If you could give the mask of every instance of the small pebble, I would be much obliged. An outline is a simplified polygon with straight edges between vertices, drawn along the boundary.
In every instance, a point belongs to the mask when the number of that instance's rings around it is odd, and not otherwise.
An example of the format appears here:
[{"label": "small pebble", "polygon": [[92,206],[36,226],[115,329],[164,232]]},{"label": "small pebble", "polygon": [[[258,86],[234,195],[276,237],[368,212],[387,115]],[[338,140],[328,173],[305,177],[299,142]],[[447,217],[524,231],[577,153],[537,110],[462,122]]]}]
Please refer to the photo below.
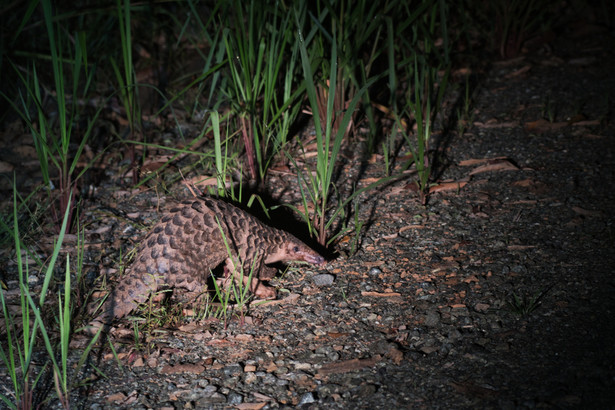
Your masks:
[{"label": "small pebble", "polygon": [[380,275],[382,272],[382,270],[376,267],[372,267],[369,271],[369,274],[373,276]]},{"label": "small pebble", "polygon": [[257,382],[258,378],[255,373],[249,372],[251,373],[246,373],[244,377],[244,382],[249,385],[254,383]]},{"label": "small pebble", "polygon": [[300,406],[306,404],[314,403],[315,401],[315,399],[312,393],[310,392],[309,392],[302,395],[300,400],[298,404]]},{"label": "small pebble", "polygon": [[437,311],[433,310],[429,310],[425,316],[425,325],[431,327],[435,327],[439,325],[440,321],[440,317]]},{"label": "small pebble", "polygon": [[243,396],[240,394],[236,392],[230,392],[227,398],[227,404],[230,405],[238,405],[242,403],[243,401]]},{"label": "small pebble", "polygon": [[240,375],[242,373],[242,369],[240,365],[236,364],[232,365],[230,365],[225,367],[223,371],[227,377],[236,376]]},{"label": "small pebble", "polygon": [[333,275],[329,274],[318,274],[314,276],[313,275],[312,280],[315,285],[319,287],[330,286],[333,284],[335,278]]}]

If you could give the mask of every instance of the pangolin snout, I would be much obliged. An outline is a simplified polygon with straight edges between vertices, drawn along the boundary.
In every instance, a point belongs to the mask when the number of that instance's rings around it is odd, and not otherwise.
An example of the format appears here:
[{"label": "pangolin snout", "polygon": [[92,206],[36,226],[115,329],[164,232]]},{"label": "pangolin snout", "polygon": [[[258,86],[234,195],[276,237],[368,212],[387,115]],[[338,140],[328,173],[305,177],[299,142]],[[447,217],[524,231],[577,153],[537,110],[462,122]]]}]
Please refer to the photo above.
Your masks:
[{"label": "pangolin snout", "polygon": [[316,255],[306,254],[305,257],[305,261],[317,265],[321,265],[325,263],[325,259],[320,255]]}]

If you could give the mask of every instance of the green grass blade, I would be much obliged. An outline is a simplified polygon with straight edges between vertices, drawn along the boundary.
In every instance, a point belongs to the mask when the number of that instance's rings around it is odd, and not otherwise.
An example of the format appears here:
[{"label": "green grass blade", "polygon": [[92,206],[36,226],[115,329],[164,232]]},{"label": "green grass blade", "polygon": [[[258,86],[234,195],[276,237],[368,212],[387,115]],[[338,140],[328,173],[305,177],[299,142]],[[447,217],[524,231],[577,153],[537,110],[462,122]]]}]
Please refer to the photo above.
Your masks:
[{"label": "green grass blade", "polygon": [[69,214],[71,210],[72,192],[69,197],[68,204],[66,208],[59,235],[58,236],[57,241],[54,247],[52,254],[44,279],[43,285],[41,291],[39,302],[40,306],[44,306],[44,301],[46,296],[50,281],[53,276],[53,272],[57,258],[61,249],[64,238],[66,232],[69,219]]}]

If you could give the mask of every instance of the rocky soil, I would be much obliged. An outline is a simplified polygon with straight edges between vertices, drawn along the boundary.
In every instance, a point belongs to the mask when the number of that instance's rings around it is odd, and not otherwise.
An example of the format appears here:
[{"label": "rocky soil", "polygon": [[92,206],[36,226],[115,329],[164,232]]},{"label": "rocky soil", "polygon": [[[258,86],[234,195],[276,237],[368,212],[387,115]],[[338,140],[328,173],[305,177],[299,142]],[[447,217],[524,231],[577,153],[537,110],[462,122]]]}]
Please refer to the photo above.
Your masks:
[{"label": "rocky soil", "polygon": [[[615,45],[613,34],[586,24],[520,58],[494,64],[479,79],[474,95],[471,121],[463,134],[438,135],[439,182],[456,188],[433,193],[426,207],[419,204],[409,176],[362,196],[359,207],[362,230],[357,243],[352,230],[337,245],[327,265],[317,269],[304,265],[295,266],[273,282],[278,288],[278,300],[252,304],[243,319],[232,314],[227,321],[194,318],[153,329],[136,343],[130,322],[121,324],[112,336],[121,367],[106,344],[92,355],[88,375],[97,367],[106,375],[75,392],[75,402],[87,409],[118,408],[343,408],[612,408],[615,398],[615,275],[615,228],[612,221],[615,210],[615,110]],[[92,278],[118,272],[118,254],[130,251],[172,200],[154,191],[111,191],[112,183],[101,184],[86,211],[87,264]],[[362,169],[352,157],[343,173],[350,184],[367,185],[382,174],[382,157],[374,155]],[[269,185],[274,202],[296,202],[296,178],[290,173],[273,170]],[[301,233],[301,224],[286,224],[286,230]],[[179,195],[190,195],[178,184],[171,190]]]}]

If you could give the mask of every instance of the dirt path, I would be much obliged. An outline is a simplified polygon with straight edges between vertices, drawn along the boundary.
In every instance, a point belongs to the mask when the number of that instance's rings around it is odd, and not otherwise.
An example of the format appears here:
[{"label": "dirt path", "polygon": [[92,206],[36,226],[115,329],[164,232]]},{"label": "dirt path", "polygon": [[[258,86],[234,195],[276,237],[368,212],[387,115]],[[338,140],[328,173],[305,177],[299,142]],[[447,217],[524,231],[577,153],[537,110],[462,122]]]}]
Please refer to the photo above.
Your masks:
[{"label": "dirt path", "polygon": [[[284,276],[278,283],[286,290],[275,303],[253,307],[244,325],[233,319],[226,330],[220,323],[202,323],[164,331],[143,351],[133,351],[128,344],[121,356],[130,364],[120,370],[108,354],[102,367],[109,377],[92,385],[84,407],[200,408],[236,406],[243,408],[302,406],[306,408],[457,408],[610,407],[615,399],[615,352],[613,348],[615,293],[615,231],[613,226],[615,163],[612,102],[615,98],[613,39],[606,35],[572,36],[556,42],[549,53],[539,53],[515,61],[494,65],[477,89],[474,122],[463,136],[453,138],[441,153],[447,166],[441,180],[468,182],[461,190],[434,194],[426,208],[420,206],[405,180],[364,198],[361,208],[365,229],[358,253],[347,259],[353,236],[341,243],[341,255],[319,271],[303,267]],[[333,286],[321,285],[322,275],[333,275]],[[372,164],[365,178],[382,172]]]}]

